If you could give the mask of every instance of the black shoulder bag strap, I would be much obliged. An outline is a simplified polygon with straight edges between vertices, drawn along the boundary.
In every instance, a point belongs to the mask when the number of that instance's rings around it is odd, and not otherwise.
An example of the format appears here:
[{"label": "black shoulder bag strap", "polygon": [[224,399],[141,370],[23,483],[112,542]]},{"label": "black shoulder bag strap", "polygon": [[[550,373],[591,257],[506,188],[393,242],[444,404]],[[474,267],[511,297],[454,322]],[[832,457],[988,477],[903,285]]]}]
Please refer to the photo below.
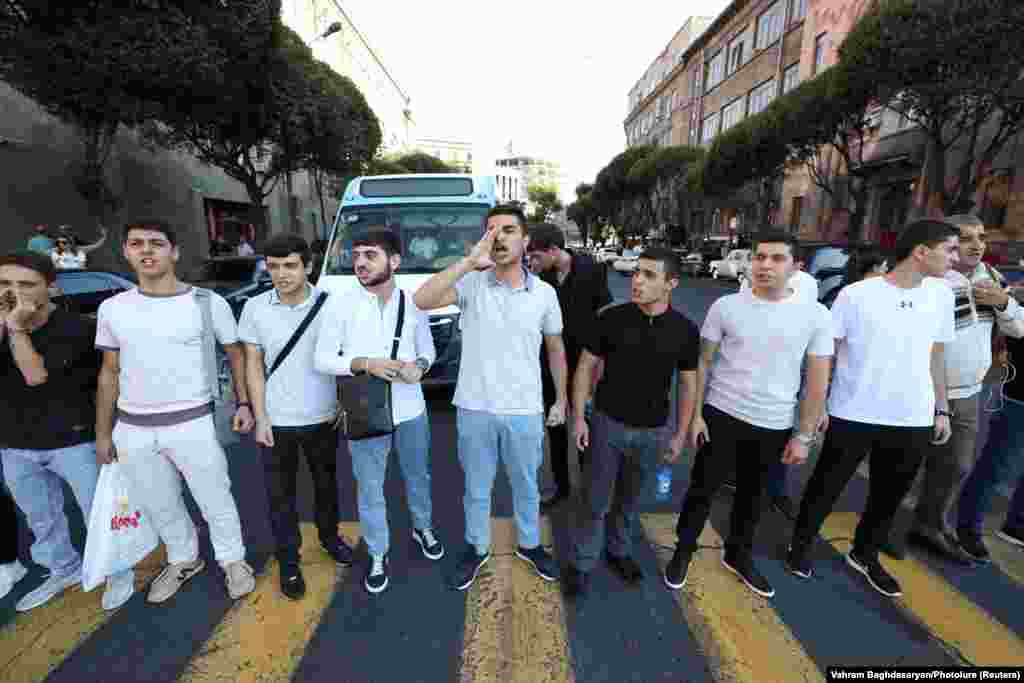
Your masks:
[{"label": "black shoulder bag strap", "polygon": [[316,316],[326,300],[328,296],[326,292],[321,292],[310,311],[300,324],[277,357],[266,376],[267,380],[275,372],[291,352],[303,334]]},{"label": "black shoulder bag strap", "polygon": [[399,304],[396,327],[393,340],[393,345],[391,355],[391,359],[393,360],[397,359],[397,357],[404,319],[405,306],[404,297],[404,292],[399,288]]}]

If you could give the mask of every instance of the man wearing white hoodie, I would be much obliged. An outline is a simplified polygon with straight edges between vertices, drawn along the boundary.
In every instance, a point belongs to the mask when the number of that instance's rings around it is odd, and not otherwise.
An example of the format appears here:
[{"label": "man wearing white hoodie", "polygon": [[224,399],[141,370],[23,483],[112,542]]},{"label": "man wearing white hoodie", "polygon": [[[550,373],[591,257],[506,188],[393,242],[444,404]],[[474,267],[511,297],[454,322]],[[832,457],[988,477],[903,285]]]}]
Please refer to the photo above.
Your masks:
[{"label": "man wearing white hoodie", "polygon": [[949,512],[975,462],[980,402],[984,379],[992,363],[991,343],[994,324],[1003,335],[1018,338],[1024,336],[1024,309],[1002,288],[1002,275],[981,261],[986,249],[984,224],[973,215],[954,215],[944,220],[959,229],[959,260],[944,278],[955,294],[955,341],[945,347],[945,365],[953,435],[946,444],[933,446],[923,465],[923,483],[915,511],[915,522],[908,536],[909,541],[925,546],[961,563],[971,563],[971,558],[960,546],[948,520]]}]

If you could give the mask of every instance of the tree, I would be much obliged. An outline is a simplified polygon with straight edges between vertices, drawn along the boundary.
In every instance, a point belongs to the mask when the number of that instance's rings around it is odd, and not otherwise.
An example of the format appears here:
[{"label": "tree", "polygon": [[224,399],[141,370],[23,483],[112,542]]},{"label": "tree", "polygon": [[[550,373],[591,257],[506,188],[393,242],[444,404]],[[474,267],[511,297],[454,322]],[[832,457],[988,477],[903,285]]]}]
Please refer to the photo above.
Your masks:
[{"label": "tree", "polygon": [[629,171],[640,159],[649,154],[656,148],[652,146],[640,145],[628,149],[618,154],[597,174],[592,195],[598,214],[608,222],[621,227],[622,237],[640,232],[641,226],[636,214],[630,210],[634,201],[643,190],[631,182],[628,177]]},{"label": "tree", "polygon": [[698,198],[690,190],[686,181],[689,170],[703,160],[704,152],[699,148],[684,146],[669,146],[657,148],[637,162],[629,171],[628,179],[636,188],[644,188],[644,192],[640,195],[640,204],[647,210],[651,227],[664,225],[683,227],[691,203]]},{"label": "tree", "polygon": [[558,199],[557,187],[552,185],[536,184],[528,185],[527,193],[529,202],[534,205],[534,211],[530,217],[530,221],[539,223],[547,221],[550,217],[563,210],[563,203]]},{"label": "tree", "polygon": [[390,160],[378,157],[371,160],[364,171],[364,175],[395,175],[408,174],[413,171],[395,161]]},{"label": "tree", "polygon": [[459,173],[460,171],[436,157],[423,152],[414,152],[398,157],[395,161],[397,164],[407,169],[406,173]]},{"label": "tree", "polygon": [[598,239],[597,231],[600,226],[598,212],[592,195],[594,185],[581,182],[575,189],[576,199],[566,209],[567,218],[579,227],[584,246]]},{"label": "tree", "polygon": [[[1024,51],[1010,37],[1024,33],[1024,4],[1014,0],[888,0],[861,19],[840,47],[840,62],[863,79],[873,78],[879,100],[919,127],[927,142],[921,177],[925,201],[918,211],[962,212],[973,207],[975,195],[1001,151],[1024,130],[1024,89],[1020,80],[1024,67]],[[952,151],[960,154],[953,168],[954,183],[946,182]]]}]

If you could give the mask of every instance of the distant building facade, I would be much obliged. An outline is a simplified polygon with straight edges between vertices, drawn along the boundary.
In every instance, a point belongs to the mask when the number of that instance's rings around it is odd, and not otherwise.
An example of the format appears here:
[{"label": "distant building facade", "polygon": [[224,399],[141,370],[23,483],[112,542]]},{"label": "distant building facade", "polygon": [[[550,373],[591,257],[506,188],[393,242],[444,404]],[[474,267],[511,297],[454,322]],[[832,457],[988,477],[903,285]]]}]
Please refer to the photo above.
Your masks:
[{"label": "distant building facade", "polygon": [[438,158],[463,173],[472,173],[474,168],[473,149],[473,143],[450,138],[428,138],[420,137],[413,142],[411,151],[417,151],[429,154]]}]

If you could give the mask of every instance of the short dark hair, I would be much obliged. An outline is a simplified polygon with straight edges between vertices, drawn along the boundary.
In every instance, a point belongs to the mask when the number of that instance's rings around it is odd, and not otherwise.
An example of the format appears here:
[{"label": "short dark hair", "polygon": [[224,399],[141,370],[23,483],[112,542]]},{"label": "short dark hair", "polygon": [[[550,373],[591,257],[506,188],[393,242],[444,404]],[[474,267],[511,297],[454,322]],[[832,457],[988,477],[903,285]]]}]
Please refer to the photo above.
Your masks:
[{"label": "short dark hair", "polygon": [[310,264],[312,260],[311,250],[305,239],[298,235],[286,233],[282,233],[275,236],[265,242],[262,250],[264,257],[284,258],[294,253],[299,255],[303,265],[305,266]]},{"label": "short dark hair", "polygon": [[178,240],[176,230],[170,226],[170,224],[162,220],[144,220],[126,223],[124,227],[122,243],[127,241],[128,235],[131,230],[145,230],[161,232],[172,246],[177,246]]},{"label": "short dark hair", "polygon": [[762,243],[781,243],[789,246],[791,254],[795,260],[801,260],[802,255],[798,238],[793,234],[784,230],[774,227],[765,227],[758,231],[752,238],[752,250],[756,253],[758,246]]},{"label": "short dark hair", "polygon": [[507,215],[514,216],[518,222],[524,235],[530,235],[526,217],[522,209],[515,205],[511,204],[498,204],[489,210],[484,221],[485,226],[491,217],[496,216]]},{"label": "short dark hair", "polygon": [[401,255],[402,251],[401,246],[401,242],[397,234],[390,230],[383,228],[375,228],[362,233],[353,238],[352,246],[354,248],[358,246],[372,246],[381,248],[389,258],[394,255]]},{"label": "short dark hair", "polygon": [[951,237],[959,237],[959,229],[951,224],[941,221],[929,219],[921,219],[908,224],[900,234],[892,251],[892,258],[893,264],[900,263],[909,257],[916,248],[923,245],[932,248],[946,241]]},{"label": "short dark hair", "polygon": [[53,284],[56,279],[56,269],[50,257],[33,251],[21,249],[13,251],[0,256],[0,266],[11,265],[19,266],[39,273],[44,279],[48,285]]},{"label": "short dark hair", "polygon": [[565,249],[565,237],[563,231],[556,225],[549,223],[538,223],[529,226],[530,243],[529,241],[528,251],[545,251],[552,247],[556,247],[560,249]]},{"label": "short dark hair", "polygon": [[844,276],[846,283],[853,283],[862,280],[872,271],[886,262],[885,256],[880,249],[868,249],[852,254],[847,263]]},{"label": "short dark hair", "polygon": [[677,254],[667,247],[648,247],[641,252],[638,258],[658,261],[663,264],[665,274],[667,279],[674,279],[679,280],[681,277],[681,265]]}]

